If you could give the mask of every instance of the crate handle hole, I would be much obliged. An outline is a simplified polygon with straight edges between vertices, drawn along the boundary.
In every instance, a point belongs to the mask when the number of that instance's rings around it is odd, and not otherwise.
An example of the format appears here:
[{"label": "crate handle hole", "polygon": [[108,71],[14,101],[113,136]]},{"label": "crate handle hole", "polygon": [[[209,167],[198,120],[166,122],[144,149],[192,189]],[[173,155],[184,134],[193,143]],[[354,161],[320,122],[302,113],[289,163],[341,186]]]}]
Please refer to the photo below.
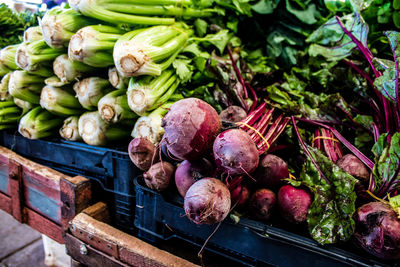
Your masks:
[{"label": "crate handle hole", "polygon": [[70,208],[70,203],[67,201],[65,201],[64,204],[65,208],[69,210]]}]

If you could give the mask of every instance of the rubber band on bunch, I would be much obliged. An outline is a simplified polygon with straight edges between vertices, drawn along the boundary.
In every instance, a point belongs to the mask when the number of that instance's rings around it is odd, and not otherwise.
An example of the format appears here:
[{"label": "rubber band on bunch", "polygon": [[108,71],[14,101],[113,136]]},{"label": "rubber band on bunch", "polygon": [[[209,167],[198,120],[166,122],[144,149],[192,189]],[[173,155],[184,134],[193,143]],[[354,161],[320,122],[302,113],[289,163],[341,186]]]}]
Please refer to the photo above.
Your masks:
[{"label": "rubber band on bunch", "polygon": [[237,125],[243,125],[254,131],[256,133],[261,137],[267,147],[267,151],[268,149],[269,151],[270,145],[267,140],[258,130],[251,126],[246,123],[240,122],[236,122]]},{"label": "rubber band on bunch", "polygon": [[326,140],[330,140],[335,142],[339,142],[339,140],[331,137],[321,136],[316,136],[318,137],[314,137],[312,141],[314,143],[316,140],[321,139]]}]

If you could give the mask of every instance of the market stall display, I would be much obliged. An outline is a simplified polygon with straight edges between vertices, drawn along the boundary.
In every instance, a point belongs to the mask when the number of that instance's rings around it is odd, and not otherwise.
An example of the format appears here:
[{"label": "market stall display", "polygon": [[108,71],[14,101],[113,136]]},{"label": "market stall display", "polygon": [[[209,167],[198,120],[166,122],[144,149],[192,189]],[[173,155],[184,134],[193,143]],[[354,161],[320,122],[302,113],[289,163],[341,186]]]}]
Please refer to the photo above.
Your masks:
[{"label": "market stall display", "polygon": [[[175,194],[173,205],[182,207],[187,217],[181,218],[192,225],[215,224],[216,234],[228,219],[239,224],[243,220],[253,220],[311,238],[321,245],[335,244],[346,247],[350,243],[357,245],[361,254],[366,252],[383,261],[394,261],[400,259],[400,155],[399,151],[400,123],[399,72],[398,65],[400,33],[395,31],[397,23],[397,1],[308,1],[302,4],[297,1],[197,1],[162,0],[119,2],[70,0],[70,8],[57,7],[46,12],[40,24],[41,35],[36,27],[32,29],[34,37],[10,44],[0,51],[1,75],[0,129],[17,128],[20,134],[29,139],[54,138],[43,140],[50,144],[59,137],[75,142],[83,142],[117,155],[122,149],[121,162],[131,158],[133,163],[125,165],[134,176],[122,177],[117,168],[100,179],[104,188],[126,198],[128,230],[134,225],[142,231],[164,238],[162,234],[147,226],[134,210],[134,178],[137,188],[145,185],[153,190],[153,196]],[[76,167],[78,173],[84,175],[83,161],[51,159],[51,154],[30,152],[30,156],[52,161],[61,169]],[[109,164],[116,168],[118,156],[110,163],[103,161],[96,168]],[[72,143],[71,147],[83,147],[82,143]],[[189,239],[185,228],[181,238]],[[7,144],[7,133],[2,133]],[[203,235],[200,239],[208,245]]]}]

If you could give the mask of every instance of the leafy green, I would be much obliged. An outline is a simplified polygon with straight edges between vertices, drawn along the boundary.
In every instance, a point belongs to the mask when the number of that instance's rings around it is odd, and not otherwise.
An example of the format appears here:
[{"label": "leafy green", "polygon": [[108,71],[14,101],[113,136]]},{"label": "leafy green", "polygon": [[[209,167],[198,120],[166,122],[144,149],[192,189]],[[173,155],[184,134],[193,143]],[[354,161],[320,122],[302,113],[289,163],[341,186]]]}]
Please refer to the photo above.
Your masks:
[{"label": "leafy green", "polygon": [[[311,44],[309,50],[309,56],[315,57],[320,55],[324,57],[329,61],[337,61],[342,59],[348,57],[357,46],[351,39],[342,29],[336,17],[333,17],[327,22],[309,36],[306,41]],[[356,13],[352,13],[344,16],[340,19],[347,30],[351,33],[367,48],[368,26],[360,15]]]},{"label": "leafy green", "polygon": [[33,13],[29,11],[25,13],[18,13],[14,12],[5,4],[0,4],[0,30],[1,34],[0,39],[0,47],[4,47],[12,44],[16,44],[22,42],[22,37],[23,31],[27,28],[31,26],[37,25],[38,23],[37,17],[44,15],[40,13]]},{"label": "leafy green", "polygon": [[252,10],[260,14],[271,14],[274,12],[278,5],[280,1],[281,0],[261,0],[256,3],[257,4],[252,5]]},{"label": "leafy green", "polygon": [[374,183],[374,188],[373,192],[379,197],[384,197],[392,192],[396,189],[400,189],[400,177],[399,173],[400,159],[400,132],[394,134],[391,138],[388,138],[388,134],[382,134],[374,145],[372,151],[375,157],[375,163],[373,171]]},{"label": "leafy green", "polygon": [[394,197],[388,197],[389,203],[390,205],[393,209],[398,215],[400,219],[400,195],[398,195]]},{"label": "leafy green", "polygon": [[346,172],[342,170],[325,156],[322,152],[315,148],[308,146],[308,150],[325,176],[327,180],[324,179],[310,159],[308,158],[299,178],[303,185],[307,186],[314,195],[314,200],[310,207],[307,219],[309,231],[312,237],[318,242],[322,244],[330,244],[342,241],[348,241],[354,232],[355,227],[355,223],[352,217],[355,212],[355,204],[356,196],[354,189],[357,180]]}]

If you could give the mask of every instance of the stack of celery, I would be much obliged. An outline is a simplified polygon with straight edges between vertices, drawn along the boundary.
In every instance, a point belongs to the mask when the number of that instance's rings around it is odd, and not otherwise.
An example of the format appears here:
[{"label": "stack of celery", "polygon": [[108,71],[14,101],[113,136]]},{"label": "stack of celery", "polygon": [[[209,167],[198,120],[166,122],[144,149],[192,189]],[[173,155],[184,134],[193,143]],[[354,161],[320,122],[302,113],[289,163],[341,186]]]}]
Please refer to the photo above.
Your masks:
[{"label": "stack of celery", "polygon": [[[83,141],[92,145],[105,145],[126,139],[131,135],[135,137],[146,137],[154,143],[159,142],[163,134],[161,120],[172,103],[184,97],[182,93],[194,71],[195,58],[202,57],[204,63],[211,56],[210,52],[216,47],[222,52],[228,41],[230,34],[227,30],[214,31],[210,34],[199,28],[204,28],[204,19],[217,15],[224,14],[224,7],[211,1],[206,3],[190,0],[158,0],[119,2],[100,0],[93,1],[83,0],[69,0],[70,8],[56,7],[47,11],[41,20],[40,27],[32,27],[25,31],[22,43],[5,47],[0,51],[1,91],[0,129],[13,128],[19,122],[18,131],[27,138],[35,139],[60,134],[62,138],[73,141]],[[198,44],[209,42],[203,46]]]}]

